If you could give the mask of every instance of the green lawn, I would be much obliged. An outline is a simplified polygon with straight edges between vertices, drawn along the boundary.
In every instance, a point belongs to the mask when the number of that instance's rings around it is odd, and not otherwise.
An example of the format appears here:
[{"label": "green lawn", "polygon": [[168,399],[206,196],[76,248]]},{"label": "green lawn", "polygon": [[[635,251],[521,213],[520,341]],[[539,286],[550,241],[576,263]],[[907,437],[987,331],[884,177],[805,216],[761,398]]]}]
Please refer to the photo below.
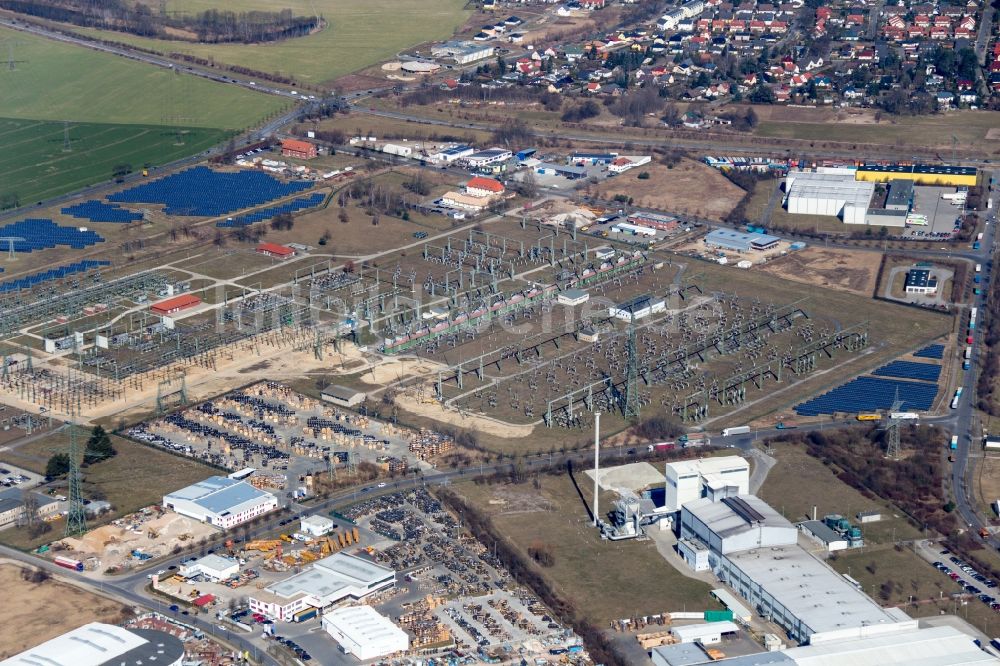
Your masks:
[{"label": "green lawn", "polygon": [[165,69],[136,62],[121,57],[10,30],[0,29],[0,41],[9,40],[17,43],[16,58],[24,61],[13,71],[0,71],[0,117],[120,124],[161,124],[224,129],[242,129],[253,125],[289,103],[280,98],[192,76],[175,74]]},{"label": "green lawn", "polygon": [[202,151],[224,141],[229,133],[225,130],[206,128],[180,128],[151,125],[127,124],[69,123],[70,151],[64,151],[64,124],[60,122],[0,117],[0,143],[6,147],[0,155],[0,173],[4,174],[0,184],[0,195],[15,194],[24,206],[111,178],[114,166],[123,163],[131,164],[137,171],[145,164],[159,165]]},{"label": "green lawn", "polygon": [[246,45],[240,44],[214,45],[164,41],[137,37],[123,33],[84,29],[78,32],[150,48],[164,53],[178,52],[244,66],[264,72],[291,74],[299,81],[315,85],[394,57],[399,51],[427,41],[449,38],[469,15],[463,0],[285,0],[277,4],[268,0],[235,0],[223,3],[218,0],[167,0],[167,11],[199,11],[212,8],[221,8],[237,11],[289,8],[297,15],[321,14],[327,21],[326,28],[310,36],[269,44]]}]

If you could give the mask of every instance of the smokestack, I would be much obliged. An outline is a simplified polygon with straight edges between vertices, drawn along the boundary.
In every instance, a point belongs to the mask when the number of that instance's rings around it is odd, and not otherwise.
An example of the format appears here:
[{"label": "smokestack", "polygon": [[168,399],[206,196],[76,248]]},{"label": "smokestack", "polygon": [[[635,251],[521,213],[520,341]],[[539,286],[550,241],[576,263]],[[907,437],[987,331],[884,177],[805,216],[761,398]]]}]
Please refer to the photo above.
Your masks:
[{"label": "smokestack", "polygon": [[814,505],[813,510],[812,520],[815,521],[816,521],[817,517],[817,506]]},{"label": "smokestack", "polygon": [[599,474],[599,434],[600,412],[594,412],[595,421],[594,444],[594,485],[593,508],[593,525],[597,528],[599,511],[598,510]]}]

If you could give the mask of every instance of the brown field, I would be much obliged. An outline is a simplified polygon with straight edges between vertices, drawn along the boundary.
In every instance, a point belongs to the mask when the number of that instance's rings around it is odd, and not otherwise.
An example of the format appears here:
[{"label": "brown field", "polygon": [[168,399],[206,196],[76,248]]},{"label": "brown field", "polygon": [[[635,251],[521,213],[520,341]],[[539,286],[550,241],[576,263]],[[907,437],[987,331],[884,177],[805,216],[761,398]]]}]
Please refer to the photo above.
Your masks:
[{"label": "brown field", "polygon": [[756,267],[760,270],[794,282],[801,282],[870,297],[875,290],[880,257],[880,253],[809,247],[803,250],[794,252]]},{"label": "brown field", "polygon": [[867,499],[859,492],[836,477],[834,473],[820,461],[807,454],[803,446],[779,442],[773,444],[773,456],[779,461],[770,471],[759,495],[792,522],[810,518],[814,506],[820,519],[825,515],[834,513],[843,515],[856,524],[855,515],[861,511],[878,510],[882,512],[883,520],[863,526],[864,538],[871,544],[892,542],[893,535],[898,540],[917,538],[921,534],[900,514],[883,501]]},{"label": "brown field", "polygon": [[[658,164],[651,164],[636,168],[608,180],[594,189],[602,199],[612,199],[617,193],[633,197],[635,205],[654,208],[716,220],[720,220],[736,206],[744,192],[716,170],[704,164],[685,158],[672,168]],[[637,177],[642,172],[650,173],[650,179],[641,180]]]},{"label": "brown field", "polygon": [[4,659],[90,622],[95,621],[115,623],[119,621],[123,607],[116,603],[72,586],[52,579],[39,584],[24,581],[21,576],[22,565],[4,562],[0,567],[0,587],[4,592],[4,603],[0,605],[0,659]]},{"label": "brown field", "polygon": [[978,497],[982,510],[987,517],[992,519],[996,518],[996,512],[992,505],[1000,498],[1000,458],[993,453],[988,453],[980,462],[976,469],[976,476],[978,488]]},{"label": "brown field", "polygon": [[[563,474],[556,476],[540,476],[537,491],[532,484],[480,486],[464,482],[453,489],[490,517],[498,531],[505,535],[526,560],[528,547],[542,544],[549,547],[554,557],[554,566],[539,569],[539,573],[586,618],[600,626],[614,619],[686,608],[712,608],[716,604],[709,598],[709,585],[682,575],[666,562],[651,541],[628,540],[616,542],[602,541],[588,519],[588,513],[568,475]],[[607,507],[614,495],[604,491],[600,501]],[[579,475],[578,482],[590,481],[587,477]]]}]

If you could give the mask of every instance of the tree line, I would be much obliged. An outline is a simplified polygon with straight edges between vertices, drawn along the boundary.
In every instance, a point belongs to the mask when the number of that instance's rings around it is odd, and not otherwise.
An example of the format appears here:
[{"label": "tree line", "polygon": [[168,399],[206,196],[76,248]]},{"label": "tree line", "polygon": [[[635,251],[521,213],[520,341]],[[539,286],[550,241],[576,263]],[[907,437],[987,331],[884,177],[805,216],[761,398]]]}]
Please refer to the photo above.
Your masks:
[{"label": "tree line", "polygon": [[193,14],[176,14],[156,13],[146,4],[128,2],[124,0],[0,0],[0,8],[23,14],[80,26],[118,31],[146,37],[177,40],[185,33],[194,34],[198,42],[217,43],[231,42],[246,43],[270,42],[304,35],[321,26],[323,19],[319,16],[295,16],[289,8],[274,12],[257,11],[241,12],[211,9]]}]

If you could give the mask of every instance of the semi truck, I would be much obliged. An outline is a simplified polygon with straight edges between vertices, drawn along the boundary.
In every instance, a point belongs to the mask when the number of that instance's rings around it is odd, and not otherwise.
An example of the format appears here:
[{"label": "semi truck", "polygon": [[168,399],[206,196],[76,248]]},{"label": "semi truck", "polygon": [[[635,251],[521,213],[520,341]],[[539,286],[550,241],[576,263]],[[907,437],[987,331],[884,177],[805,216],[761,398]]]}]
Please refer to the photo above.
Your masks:
[{"label": "semi truck", "polygon": [[81,561],[61,556],[56,556],[53,561],[58,566],[75,571],[80,572],[84,571],[84,566]]},{"label": "semi truck", "polygon": [[750,432],[750,427],[746,425],[742,426],[728,428],[724,428],[722,433],[723,437],[728,437],[734,435],[746,434]]},{"label": "semi truck", "polygon": [[918,420],[920,415],[915,412],[890,412],[890,418],[896,420]]}]

